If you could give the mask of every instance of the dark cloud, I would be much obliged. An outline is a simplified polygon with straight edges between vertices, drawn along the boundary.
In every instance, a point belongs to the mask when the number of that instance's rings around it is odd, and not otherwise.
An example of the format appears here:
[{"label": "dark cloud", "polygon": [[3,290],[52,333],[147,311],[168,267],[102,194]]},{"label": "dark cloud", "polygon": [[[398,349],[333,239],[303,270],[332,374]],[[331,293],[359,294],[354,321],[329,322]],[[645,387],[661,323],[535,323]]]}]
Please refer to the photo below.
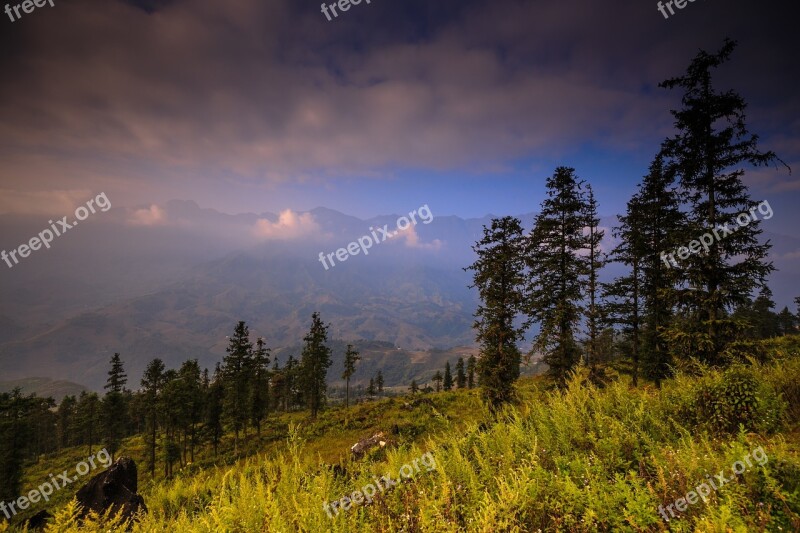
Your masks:
[{"label": "dark cloud", "polygon": [[792,54],[795,4],[699,1],[665,21],[651,1],[609,3],[554,0],[533,1],[375,0],[357,6],[328,23],[316,3],[291,0],[59,1],[55,7],[2,26],[4,51],[0,89],[0,178],[5,188],[84,188],[94,180],[113,181],[119,188],[160,187],[166,182],[216,180],[280,182],[348,176],[383,176],[402,166],[436,169],[494,169],[516,159],[568,153],[582,146],[652,153],[671,126],[667,108],[677,104],[677,97],[655,87],[660,80],[680,73],[699,48],[716,49],[726,35],[741,40],[741,48],[720,79],[745,94],[758,127],[793,151],[784,157],[798,158],[797,56]]}]

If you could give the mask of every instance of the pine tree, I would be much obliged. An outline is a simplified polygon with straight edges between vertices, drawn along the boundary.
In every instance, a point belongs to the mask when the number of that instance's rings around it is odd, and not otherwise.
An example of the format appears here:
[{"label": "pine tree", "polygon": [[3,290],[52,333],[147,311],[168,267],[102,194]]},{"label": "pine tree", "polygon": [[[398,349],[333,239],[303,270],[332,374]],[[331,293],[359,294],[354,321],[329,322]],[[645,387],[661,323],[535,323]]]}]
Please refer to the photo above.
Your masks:
[{"label": "pine tree", "polygon": [[103,419],[103,430],[106,447],[113,459],[124,435],[127,424],[127,408],[124,390],[127,379],[119,353],[115,353],[110,360],[111,368],[108,373],[107,383],[104,387],[107,391],[102,403]]},{"label": "pine tree", "polygon": [[166,369],[163,376],[163,386],[159,402],[163,433],[162,459],[164,463],[164,478],[171,478],[173,470],[173,464],[181,458],[180,445],[175,440],[179,439],[182,405],[181,385],[178,372],[174,369]]},{"label": "pine tree", "polygon": [[375,396],[376,392],[374,378],[370,378],[368,387],[366,392],[369,397],[371,397]]},{"label": "pine tree", "polygon": [[260,336],[256,342],[256,349],[253,354],[251,362],[251,368],[250,399],[249,403],[250,411],[250,419],[252,423],[256,428],[257,434],[260,435],[262,422],[267,414],[269,403],[269,375],[270,349],[265,347],[264,339]]},{"label": "pine tree", "polygon": [[526,257],[530,274],[526,313],[530,322],[540,323],[540,330],[533,347],[544,354],[544,362],[549,366],[549,374],[562,386],[566,383],[567,375],[580,360],[580,352],[574,336],[583,312],[582,302],[585,279],[588,273],[585,259],[578,254],[589,246],[589,240],[583,233],[587,204],[582,183],[575,175],[574,168],[558,167],[546,183],[548,197],[542,202],[541,211],[529,236]]},{"label": "pine tree", "polygon": [[780,335],[780,328],[777,315],[774,313],[775,303],[772,298],[773,296],[772,292],[766,284],[760,291],[758,296],[753,302],[753,307],[755,322],[756,334],[758,339],[767,339]]},{"label": "pine tree", "polygon": [[470,390],[475,387],[475,378],[477,363],[476,357],[474,355],[470,355],[467,362],[467,386]]},{"label": "pine tree", "polygon": [[412,379],[409,389],[412,394],[416,394],[419,390],[419,387],[416,381]]},{"label": "pine tree", "polygon": [[127,382],[127,376],[124,371],[124,366],[119,353],[115,353],[110,361],[111,367],[108,373],[108,377],[106,385],[104,387],[107,391],[122,393]]},{"label": "pine tree", "polygon": [[36,407],[37,399],[33,396],[23,396],[20,388],[15,388],[9,393],[0,393],[0,502],[18,499],[20,493],[26,453],[34,436],[31,417]]},{"label": "pine tree", "polygon": [[445,368],[443,379],[443,389],[446,391],[451,391],[453,387],[453,379],[450,364],[447,360]]},{"label": "pine tree", "polygon": [[796,317],[798,322],[800,322],[800,297],[795,297],[794,300],[796,311],[795,317]]},{"label": "pine tree", "polygon": [[758,137],[749,133],[745,123],[745,101],[734,91],[717,92],[712,84],[712,70],[728,61],[737,43],[727,39],[720,51],[715,54],[700,51],[683,76],[665,80],[660,87],[683,90],[682,109],[672,112],[678,134],[664,141],[662,151],[668,161],[669,172],[678,176],[689,206],[687,233],[694,240],[711,231],[715,237],[702,253],[687,253],[693,247],[699,252],[700,247],[687,242],[678,252],[681,262],[682,281],[687,288],[682,295],[681,305],[684,312],[684,326],[692,328],[694,354],[709,364],[721,364],[724,350],[739,328],[727,316],[729,311],[746,301],[753,290],[764,285],[766,277],[775,269],[767,259],[771,244],[759,244],[760,221],[751,220],[746,226],[733,221],[739,215],[746,217],[755,211],[758,204],[751,199],[742,179],[744,172],[741,167],[745,162],[758,167],[779,161],[773,152],[762,153],[758,149]]},{"label": "pine tree", "polygon": [[375,380],[376,391],[379,396],[383,393],[384,385],[384,378],[382,372],[379,370],[377,373]]},{"label": "pine tree", "polygon": [[645,376],[659,384],[669,373],[672,360],[668,344],[664,338],[665,332],[671,325],[676,298],[677,270],[665,254],[682,241],[686,217],[681,213],[679,196],[672,176],[665,174],[663,160],[659,154],[653,161],[636,194],[628,201],[626,215],[618,217],[620,225],[613,230],[620,243],[612,252],[613,260],[629,267],[629,272],[604,287],[609,322],[621,325],[631,351],[633,383],[637,385],[640,367]]},{"label": "pine tree", "polygon": [[588,254],[585,259],[587,263],[586,267],[588,272],[587,289],[589,300],[586,316],[588,335],[586,354],[586,363],[592,371],[592,375],[596,377],[598,360],[598,339],[602,325],[602,307],[598,299],[601,287],[598,279],[600,271],[605,265],[607,261],[602,252],[601,245],[605,232],[599,228],[600,220],[598,214],[597,203],[591,185],[587,185],[587,193],[586,202],[584,207],[585,225],[588,229],[587,242],[587,248]]},{"label": "pine tree", "polygon": [[331,350],[327,345],[327,334],[328,326],[323,324],[318,312],[313,312],[312,317],[312,324],[308,334],[304,338],[305,343],[302,354],[300,366],[303,389],[307,405],[310,409],[312,418],[316,418],[318,412],[325,406],[327,389],[326,378],[328,368],[332,365]]},{"label": "pine tree", "polygon": [[436,384],[435,390],[437,393],[440,392],[443,379],[443,377],[441,371],[437,370],[432,379]]},{"label": "pine tree", "polygon": [[178,383],[180,403],[178,411],[179,424],[183,434],[182,459],[183,463],[194,460],[194,450],[197,443],[197,430],[202,421],[203,415],[203,403],[202,376],[197,358],[183,362],[178,372]]},{"label": "pine tree", "polygon": [[244,321],[239,321],[235,328],[234,333],[229,339],[229,345],[226,349],[227,355],[223,358],[222,374],[224,387],[223,402],[223,412],[224,418],[234,431],[234,453],[238,455],[239,433],[245,429],[249,418],[248,410],[244,407],[248,405],[250,380],[250,370],[252,366],[253,346],[249,339],[249,329]]},{"label": "pine tree", "polygon": [[156,358],[151,361],[146,368],[141,381],[142,392],[144,397],[144,402],[147,432],[146,444],[147,444],[149,457],[148,466],[152,478],[155,478],[157,434],[160,395],[162,391],[165,366],[161,359]]},{"label": "pine tree", "polygon": [[643,318],[642,345],[642,361],[645,375],[659,386],[662,380],[670,374],[673,361],[671,346],[679,344],[669,332],[679,329],[673,327],[676,306],[680,297],[676,288],[680,274],[679,269],[666,257],[666,251],[671,250],[684,241],[686,218],[680,209],[680,195],[675,184],[676,176],[664,166],[663,156],[658,154],[639,187],[637,209],[632,222],[640,228],[641,241],[642,295],[645,311]]},{"label": "pine tree", "polygon": [[627,340],[626,345],[630,351],[632,384],[637,387],[640,370],[640,333],[642,324],[643,304],[643,262],[645,261],[642,229],[640,220],[641,210],[639,195],[635,195],[628,203],[626,215],[618,216],[619,225],[613,229],[613,236],[621,241],[611,252],[612,261],[620,263],[630,268],[628,273],[614,279],[613,283],[603,284],[603,291],[605,323],[622,326],[622,333]]},{"label": "pine tree", "polygon": [[463,389],[466,385],[467,378],[465,372],[465,365],[463,357],[459,357],[456,364],[456,385],[458,389]]},{"label": "pine tree", "polygon": [[785,306],[783,310],[778,315],[779,333],[784,336],[793,334],[796,332],[797,320],[795,316],[789,311],[788,306]]},{"label": "pine tree", "polygon": [[224,405],[224,392],[223,373],[220,364],[217,362],[213,376],[206,389],[204,421],[204,431],[213,446],[215,458],[218,454],[218,449],[223,433],[223,427],[222,420]]},{"label": "pine tree", "polygon": [[356,364],[360,359],[359,352],[354,350],[352,345],[348,344],[344,360],[344,369],[342,377],[346,382],[346,408],[349,407],[350,387],[350,379],[355,374]]},{"label": "pine tree", "polygon": [[58,445],[59,449],[65,448],[71,446],[76,441],[77,411],[77,400],[75,396],[67,395],[62,400],[58,407],[57,414],[57,423]]},{"label": "pine tree", "polygon": [[88,455],[92,456],[92,447],[98,436],[99,429],[101,425],[102,404],[98,395],[92,392],[82,391],[78,399],[78,425],[80,429],[81,443],[88,445]]},{"label": "pine tree", "polygon": [[478,259],[465,270],[474,272],[472,288],[477,288],[481,302],[475,314],[476,320],[473,327],[477,330],[476,339],[481,347],[481,356],[476,367],[483,390],[483,396],[492,411],[496,411],[503,403],[513,400],[513,382],[519,377],[521,357],[517,343],[523,337],[524,327],[515,327],[515,320],[521,311],[524,301],[523,289],[524,285],[523,237],[520,221],[512,216],[493,220],[490,228],[483,227],[483,238],[472,247]]},{"label": "pine tree", "polygon": [[289,411],[302,404],[300,396],[301,396],[298,386],[301,380],[299,364],[297,360],[290,354],[283,370],[284,380],[283,396],[284,410]]}]

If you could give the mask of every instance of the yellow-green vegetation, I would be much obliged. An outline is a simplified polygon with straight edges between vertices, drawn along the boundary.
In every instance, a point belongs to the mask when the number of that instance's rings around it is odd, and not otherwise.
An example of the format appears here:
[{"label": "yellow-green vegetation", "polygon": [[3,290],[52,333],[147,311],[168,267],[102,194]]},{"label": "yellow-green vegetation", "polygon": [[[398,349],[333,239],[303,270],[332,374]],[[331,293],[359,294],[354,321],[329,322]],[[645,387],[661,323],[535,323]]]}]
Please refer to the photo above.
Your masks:
[{"label": "yellow-green vegetation", "polygon": [[[264,445],[262,452],[231,465],[181,471],[174,479],[142,484],[141,491],[150,510],[132,531],[326,532],[455,531],[507,532],[540,531],[799,531],[800,525],[800,351],[797,340],[770,341],[770,362],[753,361],[724,370],[701,371],[666,381],[661,389],[650,387],[632,388],[624,379],[599,390],[590,384],[584,371],[575,372],[565,391],[553,390],[541,379],[525,379],[518,384],[519,402],[493,419],[480,404],[475,390],[427,395],[431,402],[399,398],[324,412],[314,423],[299,413],[280,418],[287,424],[287,438]],[[389,474],[398,479],[400,468],[429,451],[435,457],[436,469],[422,472],[377,496],[371,504],[357,505],[330,519],[322,505],[352,493],[379,476]],[[762,447],[769,461],[753,467],[667,523],[659,513],[659,506],[675,502],[708,478],[724,470],[758,447]],[[393,444],[357,461],[348,457],[349,445],[375,430],[384,430]],[[114,522],[98,518],[78,526],[70,517],[73,507],[63,507],[47,531],[110,531]],[[36,472],[55,471],[77,458],[66,456]]]}]

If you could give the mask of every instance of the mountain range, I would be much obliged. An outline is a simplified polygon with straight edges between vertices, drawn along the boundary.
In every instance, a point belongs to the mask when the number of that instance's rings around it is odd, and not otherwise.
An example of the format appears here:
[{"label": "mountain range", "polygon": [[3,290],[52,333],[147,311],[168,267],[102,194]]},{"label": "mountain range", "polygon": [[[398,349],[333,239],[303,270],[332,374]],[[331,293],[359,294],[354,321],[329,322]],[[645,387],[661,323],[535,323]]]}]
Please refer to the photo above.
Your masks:
[{"label": "mountain range", "polygon": [[[264,337],[267,346],[273,348],[282,365],[290,353],[299,358],[299,347],[316,310],[328,325],[337,361],[328,375],[333,383],[341,372],[338,360],[346,342],[354,342],[362,351],[362,368],[355,381],[368,381],[372,369],[384,368],[387,386],[407,385],[412,378],[424,382],[447,361],[475,352],[472,322],[478,299],[463,268],[474,260],[471,248],[493,216],[471,219],[438,215],[431,205],[432,221],[419,223],[357,255],[326,269],[319,260],[319,253],[330,254],[383,226],[395,231],[399,214],[363,220],[324,208],[295,212],[230,215],[202,208],[190,201],[172,201],[162,207],[116,208],[101,214],[55,241],[51,249],[39,251],[0,275],[0,366],[4,380],[42,376],[79,383],[101,391],[112,353],[120,351],[129,377],[129,387],[136,389],[146,362],[158,356],[171,368],[192,357],[211,370],[224,357],[227,338],[238,320],[247,321],[253,338]],[[800,249],[798,239],[766,234],[772,240],[779,273],[773,277],[773,290],[789,303],[800,276],[792,251]],[[0,217],[0,244],[9,250],[41,231],[42,219],[4,215]],[[615,217],[606,217],[601,223],[608,228],[615,223]],[[519,216],[530,227],[533,214]],[[607,231],[606,248],[614,245]]]}]

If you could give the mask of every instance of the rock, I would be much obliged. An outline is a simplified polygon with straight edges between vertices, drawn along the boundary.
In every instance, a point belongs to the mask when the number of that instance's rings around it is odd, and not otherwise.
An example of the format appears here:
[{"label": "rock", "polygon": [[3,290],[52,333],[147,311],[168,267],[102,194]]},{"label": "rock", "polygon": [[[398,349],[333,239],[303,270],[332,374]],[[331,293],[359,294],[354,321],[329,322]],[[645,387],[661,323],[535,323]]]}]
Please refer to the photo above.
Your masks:
[{"label": "rock", "polygon": [[113,507],[112,513],[117,513],[121,508],[123,518],[127,520],[133,519],[139,511],[148,512],[142,497],[137,494],[138,481],[136,464],[131,458],[121,457],[105,471],[95,476],[84,485],[76,494],[77,501],[81,507],[79,517],[84,518],[91,510],[101,514]]},{"label": "rock", "polygon": [[351,451],[355,459],[359,459],[368,453],[372,449],[378,447],[384,448],[388,443],[388,439],[385,437],[383,432],[379,432],[371,437],[363,439],[351,446]]},{"label": "rock", "polygon": [[51,514],[45,510],[42,510],[37,513],[27,520],[26,523],[28,530],[43,530],[45,527],[48,520],[52,518]]}]

